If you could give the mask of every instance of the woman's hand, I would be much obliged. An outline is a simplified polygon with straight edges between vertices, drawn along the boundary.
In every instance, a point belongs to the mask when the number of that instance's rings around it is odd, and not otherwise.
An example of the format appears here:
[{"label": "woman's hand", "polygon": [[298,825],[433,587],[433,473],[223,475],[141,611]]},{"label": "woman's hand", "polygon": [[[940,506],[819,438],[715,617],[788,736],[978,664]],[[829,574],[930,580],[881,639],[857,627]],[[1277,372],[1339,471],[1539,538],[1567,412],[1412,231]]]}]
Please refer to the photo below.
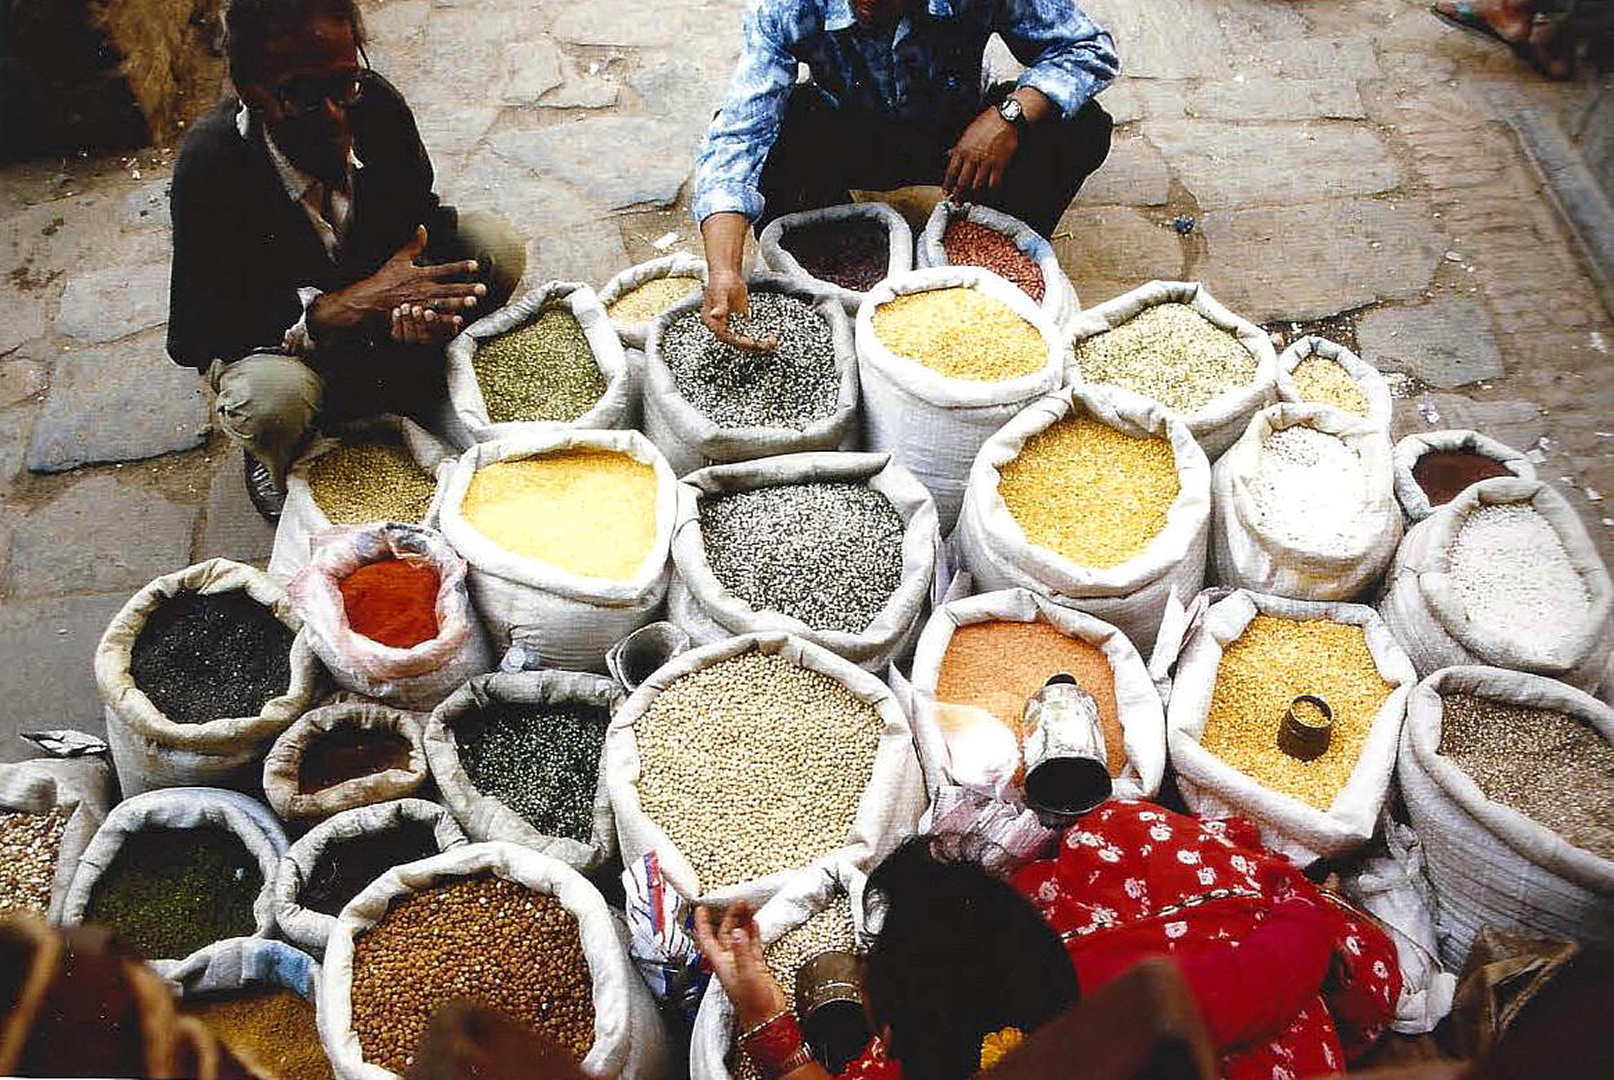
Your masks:
[{"label": "woman's hand", "polygon": [[726,909],[714,928],[715,915],[710,907],[700,906],[695,913],[696,940],[706,962],[718,979],[735,1008],[738,1021],[742,1031],[757,1026],[789,1007],[783,991],[767,967],[759,930],[748,905],[737,902]]}]

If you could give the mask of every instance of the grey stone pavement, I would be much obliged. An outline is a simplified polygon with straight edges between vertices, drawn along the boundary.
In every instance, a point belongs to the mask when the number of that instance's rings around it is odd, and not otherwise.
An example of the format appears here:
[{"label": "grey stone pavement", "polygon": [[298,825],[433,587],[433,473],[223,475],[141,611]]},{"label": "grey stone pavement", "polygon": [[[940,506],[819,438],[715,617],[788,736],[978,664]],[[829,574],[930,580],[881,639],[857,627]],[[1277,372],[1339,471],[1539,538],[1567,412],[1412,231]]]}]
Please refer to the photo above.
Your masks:
[{"label": "grey stone pavement", "polygon": [[[1055,244],[1084,302],[1098,303],[1151,278],[1201,279],[1230,307],[1285,334],[1318,324],[1383,369],[1404,372],[1397,431],[1473,426],[1542,456],[1541,472],[1569,494],[1608,558],[1614,554],[1614,469],[1614,322],[1505,121],[1517,109],[1570,110],[1587,89],[1546,85],[1506,53],[1440,26],[1417,0],[1090,0],[1089,9],[1116,35],[1126,74],[1102,99],[1117,121],[1113,155],[1060,224]],[[246,504],[239,458],[209,426],[199,381],[163,354],[169,244],[166,185],[174,150],[158,146],[135,157],[40,162],[0,169],[0,684],[0,761],[29,756],[14,730],[101,726],[90,658],[105,621],[153,575],[217,554],[264,563],[272,535]],[[446,199],[502,210],[530,237],[531,279],[570,278],[601,284],[618,269],[655,254],[650,241],[676,230],[681,248],[697,248],[686,212],[691,155],[737,55],[740,0],[378,0],[365,5],[374,62],[413,103]],[[1197,219],[1186,237],[1169,227],[1181,215]]]}]

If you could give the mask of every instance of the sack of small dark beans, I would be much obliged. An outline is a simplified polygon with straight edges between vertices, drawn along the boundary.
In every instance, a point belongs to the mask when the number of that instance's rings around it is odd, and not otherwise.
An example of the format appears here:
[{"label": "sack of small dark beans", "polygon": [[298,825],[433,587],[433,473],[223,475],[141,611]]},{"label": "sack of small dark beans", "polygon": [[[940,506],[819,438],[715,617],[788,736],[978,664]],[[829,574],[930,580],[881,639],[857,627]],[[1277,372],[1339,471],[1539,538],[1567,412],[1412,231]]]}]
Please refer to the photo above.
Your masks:
[{"label": "sack of small dark beans", "polygon": [[758,238],[762,261],[769,269],[786,276],[807,280],[841,302],[849,315],[854,314],[869,289],[888,276],[912,269],[914,257],[912,230],[901,214],[883,202],[870,202],[839,205],[784,215],[771,222]]},{"label": "sack of small dark beans", "polygon": [[360,699],[329,703],[306,713],[276,739],[265,759],[261,783],[268,803],[282,819],[291,822],[315,822],[340,812],[413,795],[430,779],[422,742],[426,714],[397,709],[378,702]]}]

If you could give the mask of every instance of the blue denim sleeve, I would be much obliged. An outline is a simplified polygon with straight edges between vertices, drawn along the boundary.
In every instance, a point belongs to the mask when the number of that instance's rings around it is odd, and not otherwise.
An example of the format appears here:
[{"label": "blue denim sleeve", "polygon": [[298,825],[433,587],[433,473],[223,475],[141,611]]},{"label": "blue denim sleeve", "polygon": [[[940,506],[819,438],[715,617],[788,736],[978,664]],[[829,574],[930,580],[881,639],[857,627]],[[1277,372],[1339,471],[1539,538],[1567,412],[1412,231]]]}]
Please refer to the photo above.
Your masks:
[{"label": "blue denim sleeve", "polygon": [[1112,37],[1071,0],[1002,0],[996,28],[1015,57],[1028,68],[1017,81],[1020,86],[1034,88],[1048,97],[1067,119],[1112,82],[1119,71],[1119,62]]}]

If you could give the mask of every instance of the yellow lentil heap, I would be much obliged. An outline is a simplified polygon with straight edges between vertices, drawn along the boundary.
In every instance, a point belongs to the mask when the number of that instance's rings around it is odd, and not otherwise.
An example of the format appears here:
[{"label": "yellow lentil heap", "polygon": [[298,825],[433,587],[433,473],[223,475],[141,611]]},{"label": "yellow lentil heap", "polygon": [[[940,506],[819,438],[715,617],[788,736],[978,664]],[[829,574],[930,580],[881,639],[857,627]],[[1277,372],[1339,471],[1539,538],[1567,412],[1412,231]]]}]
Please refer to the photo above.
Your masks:
[{"label": "yellow lentil heap", "polygon": [[999,490],[1013,516],[1025,532],[1029,542],[1050,549],[1081,566],[1103,569],[1113,568],[1140,554],[1165,527],[1167,512],[1180,491],[1171,442],[1160,437],[1134,438],[1084,416],[1062,419],[1026,441],[1018,457],[1002,466]]},{"label": "yellow lentil heap", "polygon": [[[1361,628],[1324,619],[1298,620],[1259,614],[1223,653],[1201,742],[1205,749],[1265,786],[1326,811],[1353,772],[1377,712],[1394,688],[1379,675]],[[1303,693],[1322,697],[1333,711],[1332,735],[1326,752],[1309,762],[1290,757],[1277,747],[1277,734],[1292,700]]]},{"label": "yellow lentil heap", "polygon": [[532,458],[495,463],[479,470],[471,480],[460,511],[471,526],[506,550],[584,576],[615,580],[631,579],[650,553],[655,540],[657,483],[654,469],[619,451],[581,449],[557,451]]},{"label": "yellow lentil heap", "polygon": [[1296,389],[1304,402],[1331,405],[1358,416],[1368,416],[1369,406],[1366,395],[1344,368],[1332,360],[1313,355],[1300,362],[1292,374]]},{"label": "yellow lentil heap", "polygon": [[675,303],[691,295],[700,288],[700,279],[689,276],[669,276],[650,280],[622,295],[606,309],[613,319],[624,322],[638,322],[654,319]]},{"label": "yellow lentil heap", "polygon": [[952,287],[900,296],[876,309],[872,321],[877,338],[892,352],[954,378],[998,382],[1038,372],[1048,363],[1048,349],[1039,331],[1004,302],[967,287]]},{"label": "yellow lentil heap", "polygon": [[437,484],[402,448],[382,443],[340,445],[315,459],[308,467],[308,482],[315,502],[333,524],[359,524],[380,521],[418,523],[425,518]]},{"label": "yellow lentil heap", "polygon": [[1251,383],[1258,367],[1254,355],[1232,334],[1214,325],[1185,303],[1164,303],[1147,309],[1123,325],[1075,344],[1074,356],[1085,382],[1114,384],[1155,399],[1167,407],[1185,413],[1194,412],[1228,390]]}]

